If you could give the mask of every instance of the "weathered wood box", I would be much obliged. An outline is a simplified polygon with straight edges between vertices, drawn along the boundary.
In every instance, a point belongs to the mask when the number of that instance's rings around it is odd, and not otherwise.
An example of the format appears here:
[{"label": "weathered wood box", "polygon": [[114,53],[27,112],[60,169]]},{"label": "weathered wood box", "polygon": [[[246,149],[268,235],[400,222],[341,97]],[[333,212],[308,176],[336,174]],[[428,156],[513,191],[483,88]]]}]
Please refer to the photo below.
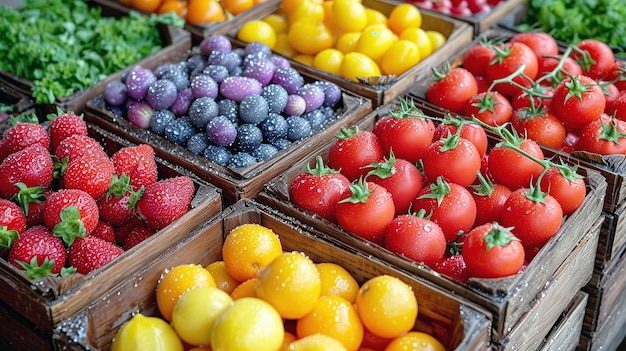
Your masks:
[{"label": "weathered wood box", "polygon": [[155,305],[155,289],[157,281],[163,270],[179,264],[196,263],[205,266],[221,258],[221,247],[225,235],[236,226],[248,223],[257,223],[269,228],[279,235],[284,250],[305,252],[314,262],[334,262],[346,268],[360,284],[375,275],[386,274],[398,277],[411,286],[418,300],[419,311],[416,323],[416,329],[431,333],[445,345],[447,350],[487,350],[489,346],[489,314],[480,308],[466,301],[461,297],[442,290],[424,279],[407,274],[330,237],[312,235],[307,226],[296,219],[251,199],[243,199],[228,208],[218,217],[207,223],[192,234],[172,247],[165,254],[145,265],[143,269],[112,289],[105,296],[59,325],[55,332],[55,342],[57,349],[70,350],[106,350],[119,327],[134,314],[158,315]]},{"label": "weathered wood box", "polygon": [[564,350],[573,351],[578,347],[580,340],[582,327],[588,295],[581,291],[579,291],[559,318],[556,324],[554,325],[549,334],[544,340],[539,350],[545,351],[552,350]]},{"label": "weathered wood box", "polygon": [[[369,242],[310,212],[300,210],[290,201],[288,187],[294,177],[305,170],[308,163],[312,168],[318,155],[326,159],[331,143],[322,146],[313,154],[297,163],[282,175],[271,180],[259,195],[258,200],[300,219],[318,232],[333,236],[354,248],[381,258],[397,267],[407,270],[413,274],[427,279],[448,290],[465,297],[487,308],[493,315],[493,340],[494,344],[525,346],[532,345],[546,335],[520,335],[525,332],[532,333],[547,333],[547,329],[536,328],[524,323],[532,308],[544,308],[546,313],[542,312],[541,317],[555,321],[557,316],[565,309],[566,305],[583,286],[591,279],[602,221],[601,212],[606,186],[606,182],[600,174],[592,170],[586,170],[587,195],[581,207],[565,219],[559,232],[544,245],[524,271],[514,276],[500,279],[471,279],[467,285],[459,284],[425,266],[412,261]],[[360,129],[370,130],[378,117],[386,114],[393,106],[389,105],[376,110],[359,124]],[[542,290],[552,287],[552,280],[559,281],[562,286],[551,290],[552,295]],[[554,296],[539,299],[545,295]],[[566,275],[567,279],[557,278]],[[533,307],[537,302],[540,307]]]},{"label": "weathered wood box", "polygon": [[[86,276],[78,273],[66,278],[50,277],[35,281],[28,278],[25,273],[3,259],[0,259],[0,299],[6,306],[5,310],[13,310],[36,328],[43,339],[51,340],[51,333],[54,327],[98,299],[119,283],[128,280],[128,277],[144,267],[146,263],[158,257],[174,243],[184,238],[197,227],[218,215],[222,209],[222,201],[219,189],[209,183],[192,176],[196,189],[191,210],[174,222],[156,233],[103,267]],[[109,155],[123,147],[133,144],[94,125],[89,125],[89,134],[101,143]],[[159,180],[181,175],[188,175],[185,169],[157,158]],[[19,332],[19,330],[3,329],[3,333]]]},{"label": "weathered wood box", "polygon": [[[158,25],[162,41],[162,49],[136,63],[144,67],[155,68],[166,61],[176,61],[186,56],[192,43],[190,33],[181,28],[174,27],[169,25]],[[103,93],[107,84],[111,81],[117,80],[134,65],[128,67],[112,74],[94,85],[84,90],[77,91],[70,96],[57,98],[54,104],[35,104],[38,113],[44,116],[49,113],[54,113],[59,108],[79,114],[83,113],[86,103],[91,99]],[[14,91],[22,102],[33,101],[32,94],[33,82],[17,76],[10,72],[0,71],[0,87]],[[97,6],[101,8],[103,17],[113,17],[118,18],[124,16],[128,13],[116,7],[108,7],[109,1],[89,0],[90,6]]]}]

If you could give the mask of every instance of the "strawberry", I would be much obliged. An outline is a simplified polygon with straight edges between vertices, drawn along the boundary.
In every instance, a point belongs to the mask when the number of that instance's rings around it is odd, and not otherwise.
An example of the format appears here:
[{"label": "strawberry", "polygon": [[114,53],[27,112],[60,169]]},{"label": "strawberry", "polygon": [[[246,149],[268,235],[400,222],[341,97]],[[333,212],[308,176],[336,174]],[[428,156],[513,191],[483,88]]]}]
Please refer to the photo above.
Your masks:
[{"label": "strawberry", "polygon": [[52,159],[48,151],[48,149],[38,144],[34,144],[20,151],[13,153],[3,160],[0,166],[0,198],[10,199],[18,193],[19,189],[16,184],[21,182],[28,187],[32,187],[41,186],[47,189],[52,184],[54,171]]},{"label": "strawberry", "polygon": [[68,264],[76,268],[78,273],[84,274],[88,274],[110,262],[124,253],[124,250],[118,246],[94,236],[90,236],[83,238],[77,238],[72,245],[69,245]]},{"label": "strawberry", "polygon": [[191,201],[195,192],[195,188],[192,179],[187,176],[179,176],[160,180],[146,187],[143,195],[137,202],[137,211],[139,216],[143,219],[147,226],[155,230],[159,230],[165,227],[183,215],[189,210]]},{"label": "strawberry", "polygon": [[62,184],[64,188],[71,189],[79,189],[88,193],[92,198],[96,199],[107,192],[113,178],[114,170],[113,164],[108,157],[95,157],[87,155],[70,160],[62,175]]},{"label": "strawberry", "polygon": [[59,144],[65,139],[73,135],[87,135],[88,131],[87,125],[81,116],[71,113],[63,113],[62,111],[58,111],[56,116],[53,115],[53,119],[49,126],[50,144],[50,150],[54,153]]},{"label": "strawberry", "polygon": [[142,186],[147,186],[156,182],[158,178],[158,174],[154,150],[149,144],[140,144],[140,145],[125,147],[114,153],[111,158],[115,167],[115,171],[118,175],[125,174],[130,177],[130,182],[135,192]]},{"label": "strawberry", "polygon": [[62,141],[60,143],[55,150],[54,156],[60,159],[67,158],[68,161],[84,155],[92,155],[98,157],[103,157],[108,158],[108,156],[99,142],[90,136],[80,134],[76,134],[66,138]]},{"label": "strawberry", "polygon": [[67,256],[65,246],[62,240],[54,235],[50,230],[41,225],[32,227],[21,234],[20,238],[15,241],[10,250],[8,259],[10,263],[19,268],[25,270],[27,275],[33,279],[38,279],[51,274],[58,274],[65,265]]},{"label": "strawberry", "polygon": [[17,124],[5,131],[5,132],[0,141],[0,161],[4,159],[10,154],[21,150],[31,145],[38,144],[48,149],[50,144],[50,139],[47,130],[42,125],[33,123],[17,123]]},{"label": "strawberry", "polygon": [[144,225],[138,225],[133,228],[128,235],[125,236],[123,241],[122,246],[124,250],[128,250],[135,246],[156,233],[156,230],[149,228]]},{"label": "strawberry", "polygon": [[115,226],[122,226],[135,216],[135,205],[138,198],[142,196],[143,192],[143,187],[137,192],[132,191],[129,183],[130,179],[125,173],[120,177],[114,174],[112,182],[106,195],[97,199],[97,203],[100,211],[100,218]]},{"label": "strawberry", "polygon": [[77,237],[83,238],[91,234],[95,228],[99,220],[99,211],[96,201],[89,194],[82,190],[76,189],[61,189],[54,193],[45,201],[42,214],[44,225],[53,231],[54,235],[61,237],[66,245],[70,246]]},{"label": "strawberry", "polygon": [[26,217],[18,205],[11,201],[4,199],[0,199],[0,253],[3,250],[10,249],[13,243],[19,236],[22,233],[26,230]]},{"label": "strawberry", "polygon": [[110,224],[104,221],[100,220],[91,235],[112,243],[116,243],[116,236],[114,227]]},{"label": "strawberry", "polygon": [[15,196],[15,201],[22,209],[26,217],[27,228],[37,225],[42,224],[42,216],[41,214],[43,206],[43,202],[55,191],[50,188],[45,188],[40,186],[28,188],[24,183],[17,183],[19,191]]},{"label": "strawberry", "polygon": [[121,227],[117,227],[115,233],[116,237],[116,241],[121,247],[124,242],[125,241],[127,236],[131,233],[134,228],[140,225],[143,225],[142,221],[137,216],[133,217],[122,226]]}]

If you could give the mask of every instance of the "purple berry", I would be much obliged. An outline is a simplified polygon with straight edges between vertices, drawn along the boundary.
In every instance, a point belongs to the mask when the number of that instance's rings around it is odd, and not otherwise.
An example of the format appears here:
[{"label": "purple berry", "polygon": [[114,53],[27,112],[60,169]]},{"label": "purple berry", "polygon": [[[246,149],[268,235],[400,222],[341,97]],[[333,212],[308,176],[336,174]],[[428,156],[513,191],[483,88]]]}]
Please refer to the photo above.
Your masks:
[{"label": "purple berry", "polygon": [[232,144],[235,140],[237,136],[237,127],[227,118],[223,116],[217,116],[208,123],[206,127],[206,134],[211,141],[215,144],[221,146],[228,146]]},{"label": "purple berry", "polygon": [[141,101],[132,101],[128,106],[126,111],[128,120],[139,128],[146,129],[150,127],[151,120],[155,111],[147,102]]},{"label": "purple berry", "polygon": [[291,67],[291,65],[289,61],[286,57],[281,56],[281,55],[274,54],[270,56],[270,61],[278,68],[287,68]]},{"label": "purple berry", "polygon": [[298,94],[304,98],[306,106],[304,112],[308,112],[314,110],[323,105],[325,99],[325,95],[322,88],[316,85],[310,84],[306,84],[298,89]]},{"label": "purple berry", "polygon": [[170,109],[176,116],[182,116],[187,115],[191,104],[193,100],[193,96],[192,93],[191,88],[186,88],[180,91],[179,91],[175,100]]},{"label": "purple berry", "polygon": [[257,58],[252,60],[251,60],[246,63],[242,73],[243,76],[256,79],[260,82],[262,86],[265,86],[271,82],[274,72],[276,68],[273,63],[269,60],[264,58]]},{"label": "purple berry", "polygon": [[123,105],[126,101],[128,92],[125,84],[118,80],[113,80],[107,84],[105,89],[104,96],[105,100],[109,105],[114,106],[119,106]]},{"label": "purple berry", "polygon": [[203,74],[193,78],[191,82],[191,89],[193,97],[197,99],[203,97],[210,97],[214,99],[218,96],[218,85],[215,80],[208,75]]},{"label": "purple berry", "polygon": [[126,76],[126,80],[125,80],[128,93],[129,96],[137,101],[142,100],[146,97],[149,88],[157,79],[154,73],[149,69],[145,69],[137,64],[130,70]]},{"label": "purple berry", "polygon": [[262,86],[260,82],[255,79],[246,77],[238,76],[232,76],[227,78],[221,83],[220,88],[220,93],[225,97],[233,100],[237,102],[241,102],[246,96],[254,94],[260,95],[262,92]]},{"label": "purple berry", "polygon": [[274,72],[271,82],[272,83],[281,85],[290,94],[295,94],[300,87],[304,84],[304,80],[298,71],[291,67],[287,68],[277,68]]},{"label": "purple berry", "polygon": [[230,40],[226,36],[222,35],[213,35],[204,38],[199,45],[199,48],[202,55],[208,56],[214,51],[226,52],[230,52],[232,47]]},{"label": "purple berry", "polygon": [[219,84],[230,75],[230,73],[228,69],[224,66],[220,65],[209,65],[204,68],[204,69],[202,73],[205,74],[209,75],[215,82]]},{"label": "purple berry", "polygon": [[322,105],[331,107],[335,106],[342,98],[342,92],[340,87],[336,84],[329,81],[315,81],[313,84],[321,87],[325,95],[324,104]]},{"label": "purple berry", "polygon": [[285,114],[292,116],[298,116],[302,115],[305,111],[306,107],[306,101],[302,96],[294,94],[288,95],[287,103],[284,110]]},{"label": "purple berry", "polygon": [[146,95],[146,99],[150,106],[157,110],[161,110],[169,108],[175,101],[177,97],[177,90],[175,85],[172,81],[165,79],[159,79],[150,86]]},{"label": "purple berry", "polygon": [[259,42],[249,42],[251,43],[247,43],[244,49],[244,56],[268,57],[269,57],[273,54],[271,48],[267,45],[263,43]]}]

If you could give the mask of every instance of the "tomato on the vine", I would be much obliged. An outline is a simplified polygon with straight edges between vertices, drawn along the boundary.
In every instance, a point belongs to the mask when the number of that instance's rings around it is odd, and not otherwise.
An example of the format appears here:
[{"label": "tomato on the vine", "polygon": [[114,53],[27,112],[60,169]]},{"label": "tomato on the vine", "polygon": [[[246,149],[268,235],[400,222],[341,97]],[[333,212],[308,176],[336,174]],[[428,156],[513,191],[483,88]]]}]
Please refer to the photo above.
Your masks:
[{"label": "tomato on the vine", "polygon": [[[489,153],[488,166],[489,175],[494,182],[502,184],[512,190],[530,186],[532,182],[537,181],[544,168],[541,164],[512,148],[506,146],[506,142],[501,142],[493,147]],[[514,140],[510,141],[524,152],[539,160],[543,160],[544,156],[543,152],[539,145],[532,139],[518,137]]]},{"label": "tomato on the vine", "polygon": [[489,65],[496,56],[496,52],[493,48],[493,44],[482,39],[481,41],[473,45],[465,52],[462,63],[462,66],[476,76],[486,76],[486,70]]},{"label": "tomato on the vine", "polygon": [[438,177],[442,177],[449,182],[455,183],[465,187],[471,185],[475,180],[481,165],[481,157],[478,151],[472,142],[464,138],[460,137],[460,132],[435,141],[431,144],[422,158],[422,162],[424,173],[429,182],[434,183]]},{"label": "tomato on the vine", "polygon": [[[522,75],[518,75],[512,78],[513,82],[526,87],[532,86],[532,81],[537,77],[538,67],[538,60],[533,50],[526,45],[520,42],[510,42],[500,46],[493,46],[498,54],[486,68],[486,77],[492,82],[497,79],[501,79],[509,76],[516,72],[523,64]],[[493,88],[507,96],[514,96],[519,92],[519,88],[510,83],[498,83]]]},{"label": "tomato on the vine", "polygon": [[581,65],[584,74],[592,79],[604,79],[613,69],[615,62],[615,57],[611,48],[605,43],[599,40],[593,39],[586,39],[577,44],[577,48],[587,52],[589,57],[586,57],[578,51],[574,51],[572,55]]},{"label": "tomato on the vine", "polygon": [[463,114],[469,117],[474,117],[488,125],[493,126],[499,126],[504,124],[510,120],[513,112],[512,107],[508,99],[499,92],[492,91],[490,92],[480,93],[470,99],[466,105]]},{"label": "tomato on the vine", "polygon": [[615,96],[608,101],[607,100],[606,113],[622,121],[626,121],[626,90],[621,91]]},{"label": "tomato on the vine", "polygon": [[473,123],[468,123],[459,119],[446,119],[436,127],[434,136],[433,137],[433,141],[435,141],[456,133],[457,133],[460,128],[460,137],[469,140],[476,148],[481,158],[486,154],[488,146],[488,139],[484,128],[477,124]]},{"label": "tomato on the vine", "polygon": [[481,173],[478,174],[479,184],[470,186],[470,191],[476,203],[477,212],[474,226],[476,226],[492,222],[499,222],[501,217],[505,202],[512,191],[504,185],[498,183],[494,184],[488,177],[486,177]]},{"label": "tomato on the vine", "polygon": [[307,171],[296,176],[291,182],[288,189],[291,202],[301,208],[315,213],[332,222],[336,222],[335,211],[337,203],[348,195],[350,182],[344,175],[324,165],[322,158],[319,155],[316,159],[316,165],[314,169],[307,165]]},{"label": "tomato on the vine", "polygon": [[349,128],[342,128],[341,132],[336,136],[337,139],[331,146],[328,153],[328,165],[333,169],[338,170],[347,177],[350,181],[354,181],[368,172],[365,166],[383,159],[384,155],[383,150],[377,136],[371,132],[366,130],[361,130],[356,126]]},{"label": "tomato on the vine", "polygon": [[557,42],[552,35],[544,32],[521,32],[515,34],[509,39],[509,43],[518,42],[525,44],[534,52],[539,62],[545,59],[545,57],[553,57],[559,55],[559,50]]},{"label": "tomato on the vine", "polygon": [[574,146],[575,149],[603,155],[620,154],[626,154],[626,122],[615,118],[610,117],[606,114],[602,114],[600,118],[588,124],[580,131],[578,140]]},{"label": "tomato on the vine", "polygon": [[523,266],[525,255],[524,248],[521,242],[510,232],[510,228],[505,228],[497,223],[487,223],[474,228],[468,233],[463,245],[462,254],[470,276],[482,278],[499,278],[517,274]]},{"label": "tomato on the vine", "polygon": [[421,262],[432,268],[439,262],[443,260],[447,245],[446,238],[438,224],[424,217],[424,210],[419,213],[401,215],[394,218],[387,228],[385,236],[385,248],[395,253],[417,262]]},{"label": "tomato on the vine", "polygon": [[553,94],[551,108],[556,115],[569,129],[576,130],[581,128],[593,121],[598,119],[604,110],[606,105],[606,98],[603,91],[596,81],[587,76],[581,75],[566,78],[557,85]]},{"label": "tomato on the vine", "polygon": [[541,180],[540,185],[542,191],[546,192],[555,198],[561,206],[564,215],[570,215],[583,204],[587,193],[584,177],[576,172],[576,169],[565,165],[557,167],[550,167]]},{"label": "tomato on the vine", "polygon": [[557,149],[559,149],[563,146],[567,132],[565,127],[562,123],[559,118],[554,115],[549,109],[542,108],[536,112],[527,107],[515,110],[511,119],[512,125],[519,135],[524,135],[540,144]]},{"label": "tomato on the vine", "polygon": [[434,79],[427,88],[425,92],[425,96],[427,101],[455,113],[462,113],[467,102],[471,98],[478,93],[478,89],[476,80],[471,72],[462,67],[449,68],[446,64],[442,73],[433,68]]}]

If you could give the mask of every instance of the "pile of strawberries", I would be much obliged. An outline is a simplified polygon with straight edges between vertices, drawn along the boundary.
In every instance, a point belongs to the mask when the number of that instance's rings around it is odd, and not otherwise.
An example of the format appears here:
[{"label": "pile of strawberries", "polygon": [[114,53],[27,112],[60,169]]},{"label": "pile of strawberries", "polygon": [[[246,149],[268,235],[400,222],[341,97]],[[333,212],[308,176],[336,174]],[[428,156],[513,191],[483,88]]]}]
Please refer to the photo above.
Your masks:
[{"label": "pile of strawberries", "polygon": [[187,176],[159,179],[153,148],[146,144],[123,147],[109,157],[99,142],[88,135],[88,126],[80,115],[59,112],[47,127],[34,123],[18,123],[6,131],[0,142],[0,256],[24,271],[32,280],[51,275],[64,276],[75,273],[87,274],[101,267],[180,217],[188,211],[195,192],[194,182]]}]

